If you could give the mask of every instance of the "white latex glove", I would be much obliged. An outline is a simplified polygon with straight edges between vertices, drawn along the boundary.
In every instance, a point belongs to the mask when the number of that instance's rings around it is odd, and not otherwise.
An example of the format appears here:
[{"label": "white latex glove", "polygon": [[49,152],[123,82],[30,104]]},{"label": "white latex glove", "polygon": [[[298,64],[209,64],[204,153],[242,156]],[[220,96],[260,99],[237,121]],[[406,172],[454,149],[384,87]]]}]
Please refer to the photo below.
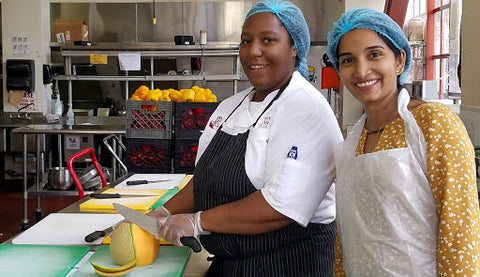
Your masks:
[{"label": "white latex glove", "polygon": [[156,221],[158,222],[159,228],[160,237],[161,237],[177,246],[184,246],[180,241],[180,237],[195,237],[197,240],[200,235],[210,234],[211,232],[205,231],[201,228],[200,221],[200,217],[202,210],[194,214],[179,214],[173,215],[169,217],[164,217]]},{"label": "white latex glove", "polygon": [[158,219],[159,218],[163,217],[167,217],[171,216],[171,215],[170,211],[163,206],[161,206],[149,213],[147,214],[150,216],[152,216]]}]

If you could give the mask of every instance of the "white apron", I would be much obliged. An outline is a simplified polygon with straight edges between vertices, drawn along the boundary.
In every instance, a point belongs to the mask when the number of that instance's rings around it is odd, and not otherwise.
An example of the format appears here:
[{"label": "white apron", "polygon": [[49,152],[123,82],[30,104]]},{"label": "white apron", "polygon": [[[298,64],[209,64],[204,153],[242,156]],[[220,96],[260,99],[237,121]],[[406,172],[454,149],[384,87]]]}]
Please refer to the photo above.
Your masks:
[{"label": "white apron", "polygon": [[407,107],[410,98],[406,90],[401,90],[398,99],[398,111],[405,123],[405,133],[407,148],[400,148],[369,153],[355,157],[355,152],[365,121],[365,113],[355,125],[345,141],[335,148],[335,157],[337,174],[336,185],[337,224],[342,246],[344,268],[347,276],[437,276],[436,258],[437,246],[438,218],[432,192],[426,176],[427,166],[426,143],[423,134]]}]

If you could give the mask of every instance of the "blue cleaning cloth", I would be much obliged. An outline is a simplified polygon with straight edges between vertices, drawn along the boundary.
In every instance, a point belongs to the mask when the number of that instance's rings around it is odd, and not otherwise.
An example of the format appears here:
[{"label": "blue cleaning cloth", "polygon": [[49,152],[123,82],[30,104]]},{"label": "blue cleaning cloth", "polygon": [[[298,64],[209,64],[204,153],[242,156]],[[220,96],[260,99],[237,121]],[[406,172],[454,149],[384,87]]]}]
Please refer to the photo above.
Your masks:
[{"label": "blue cleaning cloth", "polygon": [[338,44],[342,36],[346,33],[356,28],[369,29],[377,32],[385,37],[399,50],[403,49],[406,53],[406,63],[403,71],[399,78],[399,83],[403,85],[410,69],[412,61],[412,56],[409,42],[400,26],[384,13],[366,8],[361,8],[359,9],[353,9],[343,14],[338,21],[334,23],[334,28],[328,34],[327,38],[328,42],[327,49],[327,54],[334,67],[338,70],[339,63],[337,55]]},{"label": "blue cleaning cloth", "polygon": [[248,13],[245,19],[246,20],[253,14],[264,12],[270,12],[278,16],[278,17],[283,24],[294,41],[294,46],[297,51],[297,56],[299,60],[299,65],[297,68],[304,78],[308,79],[308,69],[306,60],[310,47],[310,36],[307,23],[300,9],[290,2],[277,0],[267,0],[256,3]]}]

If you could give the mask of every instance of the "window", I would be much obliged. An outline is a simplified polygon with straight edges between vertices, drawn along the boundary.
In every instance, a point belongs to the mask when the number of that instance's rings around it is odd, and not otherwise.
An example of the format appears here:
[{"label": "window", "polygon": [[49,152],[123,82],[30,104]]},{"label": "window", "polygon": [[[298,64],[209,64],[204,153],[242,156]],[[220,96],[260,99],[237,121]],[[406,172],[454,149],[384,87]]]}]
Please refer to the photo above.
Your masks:
[{"label": "window", "polygon": [[427,28],[426,57],[426,80],[439,80],[439,98],[459,98],[460,90],[457,73],[457,69],[459,61],[460,43],[460,28],[461,0],[427,0]]},{"label": "window", "polygon": [[406,22],[415,17],[425,18],[427,24],[425,46],[425,80],[439,80],[439,98],[460,98],[460,88],[458,78],[457,69],[460,59],[460,34],[461,0],[410,0],[406,16]]}]

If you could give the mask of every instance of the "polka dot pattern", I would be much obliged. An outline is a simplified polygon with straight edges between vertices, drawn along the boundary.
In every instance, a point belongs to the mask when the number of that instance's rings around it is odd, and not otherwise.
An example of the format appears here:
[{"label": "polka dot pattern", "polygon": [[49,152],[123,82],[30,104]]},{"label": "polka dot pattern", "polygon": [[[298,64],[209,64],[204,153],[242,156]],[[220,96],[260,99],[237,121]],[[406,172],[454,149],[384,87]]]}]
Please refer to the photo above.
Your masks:
[{"label": "polka dot pattern", "polygon": [[[480,276],[480,213],[477,193],[474,149],[462,122],[459,117],[442,104],[430,102],[416,107],[412,112],[427,142],[428,168],[428,178],[433,194],[439,220],[437,259],[438,276]],[[397,148],[406,147],[404,122],[400,118],[386,125],[383,132],[379,136],[378,142],[373,151],[378,151]],[[336,249],[335,276],[345,276],[342,266],[341,246],[337,238]],[[358,144],[356,156],[363,154],[366,137],[366,130],[364,129]]]}]

